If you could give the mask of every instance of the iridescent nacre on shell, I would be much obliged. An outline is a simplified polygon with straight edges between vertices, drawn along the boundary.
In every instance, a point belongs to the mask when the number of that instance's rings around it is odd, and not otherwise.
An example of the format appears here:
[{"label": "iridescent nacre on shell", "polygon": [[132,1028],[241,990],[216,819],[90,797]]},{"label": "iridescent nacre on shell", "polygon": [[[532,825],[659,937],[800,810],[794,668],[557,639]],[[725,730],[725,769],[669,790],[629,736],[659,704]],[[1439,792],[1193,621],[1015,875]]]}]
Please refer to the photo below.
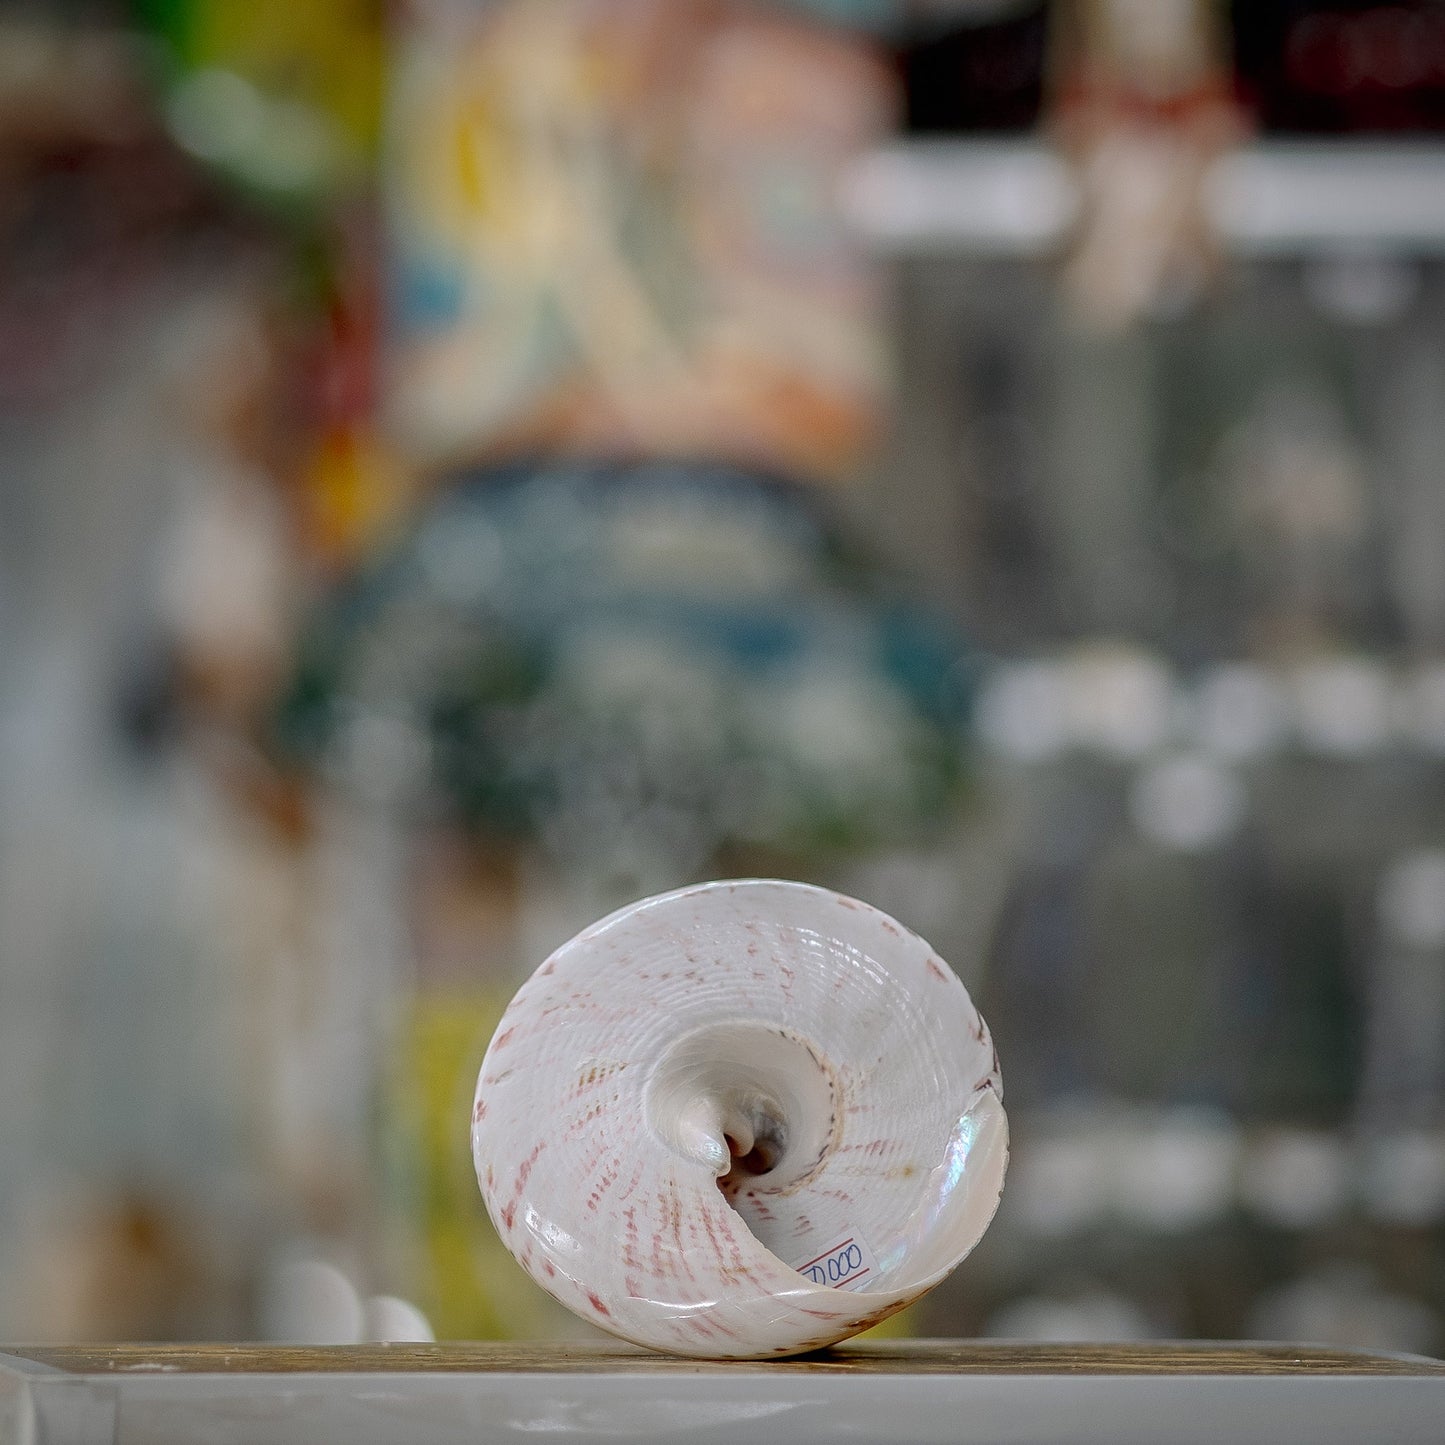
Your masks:
[{"label": "iridescent nacre on shell", "polygon": [[974,1248],[997,1208],[1007,1159],[1007,1133],[997,1056],[987,1028],[957,976],[919,936],[865,903],[817,887],[782,881],[740,879],[686,888],[635,903],[601,920],[558,949],[518,991],[485,1054],[474,1103],[471,1148],[487,1209],[508,1248],[539,1285],[578,1315],[630,1341],[662,1351],[713,1358],[777,1358],[833,1344],[889,1317],[939,1283]]}]

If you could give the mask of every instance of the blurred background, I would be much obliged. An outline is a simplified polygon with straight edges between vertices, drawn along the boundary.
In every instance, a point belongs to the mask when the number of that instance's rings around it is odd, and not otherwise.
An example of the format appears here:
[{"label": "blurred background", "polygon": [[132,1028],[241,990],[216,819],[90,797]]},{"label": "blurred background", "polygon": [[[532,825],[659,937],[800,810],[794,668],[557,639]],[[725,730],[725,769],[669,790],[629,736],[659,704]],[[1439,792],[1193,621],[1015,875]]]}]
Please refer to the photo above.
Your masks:
[{"label": "blurred background", "polygon": [[0,1337],[32,1339],[574,1337],[586,1332],[530,1284],[491,1234],[471,1170],[465,1126],[480,1055],[506,999],[556,944],[622,901],[712,875],[795,875],[864,896],[930,938],[979,1000],[999,1042],[1016,1144],[1002,1213],[966,1268],[890,1328],[1031,1338],[1257,1337],[1445,1351],[1445,2],[1238,0],[72,0],[0,7]]}]

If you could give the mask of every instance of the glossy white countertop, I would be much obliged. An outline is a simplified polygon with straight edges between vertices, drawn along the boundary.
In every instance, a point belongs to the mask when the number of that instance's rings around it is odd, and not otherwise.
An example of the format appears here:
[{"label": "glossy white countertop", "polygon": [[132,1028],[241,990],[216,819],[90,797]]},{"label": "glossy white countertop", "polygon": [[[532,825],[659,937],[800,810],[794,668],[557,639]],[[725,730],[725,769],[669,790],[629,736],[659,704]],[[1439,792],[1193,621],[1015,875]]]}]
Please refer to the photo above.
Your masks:
[{"label": "glossy white countertop", "polygon": [[408,1442],[412,1445],[501,1442],[736,1441],[1059,1442],[1123,1445],[1133,1442],[1438,1442],[1445,1438],[1445,1364],[1420,1359],[1288,1346],[1208,1345],[1056,1346],[954,1341],[861,1342],[785,1363],[723,1365],[648,1355],[628,1348],[460,1345],[285,1349],[257,1346],[6,1347],[0,1350],[0,1445],[193,1445],[197,1442]]}]

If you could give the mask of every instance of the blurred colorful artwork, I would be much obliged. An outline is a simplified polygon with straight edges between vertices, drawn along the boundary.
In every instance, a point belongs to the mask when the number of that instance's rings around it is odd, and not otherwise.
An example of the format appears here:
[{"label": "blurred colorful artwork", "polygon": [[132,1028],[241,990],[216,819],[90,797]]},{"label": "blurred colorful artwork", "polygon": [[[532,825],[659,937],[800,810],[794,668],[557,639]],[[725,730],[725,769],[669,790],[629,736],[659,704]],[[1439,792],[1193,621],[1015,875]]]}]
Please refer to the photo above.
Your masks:
[{"label": "blurred colorful artwork", "polygon": [[807,489],[724,466],[561,462],[487,470],[452,482],[414,527],[312,618],[294,691],[279,721],[283,750],[314,775],[414,820],[446,823],[486,837],[536,843],[576,873],[612,872],[640,882],[691,876],[731,848],[802,857],[919,836],[948,819],[962,779],[969,684],[966,645],[945,622],[912,604],[878,567],[856,553]]},{"label": "blurred colorful artwork", "polygon": [[896,110],[892,76],[867,42],[809,21],[743,5],[674,0],[518,0],[484,9],[428,10],[403,36],[393,90],[387,189],[392,247],[395,342],[391,419],[411,455],[428,464],[541,452],[722,457],[814,477],[849,473],[876,436],[888,377],[873,278],[850,246],[833,194],[841,163],[886,130]]},{"label": "blurred colorful artwork", "polygon": [[301,5],[264,0],[239,5],[235,0],[138,0],[137,12],[163,43],[167,119],[183,148],[243,186],[272,200],[311,202],[361,188],[368,183],[380,125],[386,58],[384,0],[309,0]]}]

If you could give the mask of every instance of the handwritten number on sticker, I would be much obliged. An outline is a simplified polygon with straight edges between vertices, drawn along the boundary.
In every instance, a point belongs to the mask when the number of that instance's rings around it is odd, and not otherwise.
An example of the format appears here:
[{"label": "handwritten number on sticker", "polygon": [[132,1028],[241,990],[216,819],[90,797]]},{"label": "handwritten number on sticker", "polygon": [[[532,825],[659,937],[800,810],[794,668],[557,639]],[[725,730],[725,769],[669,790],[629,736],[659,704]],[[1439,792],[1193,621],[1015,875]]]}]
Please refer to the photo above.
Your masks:
[{"label": "handwritten number on sticker", "polygon": [[817,1284],[839,1286],[849,1283],[867,1272],[863,1251],[856,1241],[849,1239],[801,1268],[800,1272]]}]

